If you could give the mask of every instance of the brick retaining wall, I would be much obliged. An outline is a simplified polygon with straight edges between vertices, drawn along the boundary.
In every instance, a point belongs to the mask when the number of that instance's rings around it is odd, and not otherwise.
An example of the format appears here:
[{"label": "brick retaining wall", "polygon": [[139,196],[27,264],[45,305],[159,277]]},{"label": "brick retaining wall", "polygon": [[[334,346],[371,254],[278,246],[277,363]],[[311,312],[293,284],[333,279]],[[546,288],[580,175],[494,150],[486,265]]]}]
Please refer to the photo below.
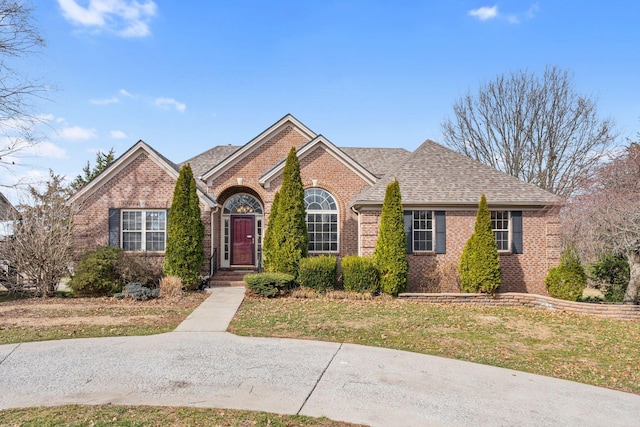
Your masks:
[{"label": "brick retaining wall", "polygon": [[500,293],[493,296],[485,294],[461,293],[402,293],[397,298],[401,300],[448,304],[470,304],[488,306],[527,307],[572,313],[587,314],[606,318],[622,320],[640,320],[640,305],[604,304],[575,302],[556,299],[546,296],[522,293]]}]

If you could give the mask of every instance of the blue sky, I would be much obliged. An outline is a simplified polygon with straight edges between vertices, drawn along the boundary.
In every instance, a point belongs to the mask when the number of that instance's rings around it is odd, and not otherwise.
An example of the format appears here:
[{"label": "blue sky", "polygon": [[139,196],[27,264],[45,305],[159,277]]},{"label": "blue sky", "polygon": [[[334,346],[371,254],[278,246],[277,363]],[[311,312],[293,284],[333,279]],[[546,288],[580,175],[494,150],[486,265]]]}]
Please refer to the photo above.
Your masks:
[{"label": "blue sky", "polygon": [[55,87],[49,101],[37,104],[48,125],[36,157],[18,159],[13,170],[0,172],[0,180],[9,183],[21,176],[41,177],[49,168],[73,178],[88,160],[94,161],[96,151],[114,148],[118,156],[141,138],[176,163],[218,144],[242,145],[289,112],[311,128],[339,146],[377,146],[415,148],[426,139],[441,140],[440,123],[452,113],[452,104],[468,91],[475,92],[480,84],[510,71],[525,70],[541,73],[548,64],[574,72],[576,91],[598,97],[599,115],[615,119],[622,137],[634,137],[640,129],[640,3],[634,0],[605,2],[588,0],[493,1],[467,0],[416,1],[289,1],[41,0],[34,2],[36,22],[48,44],[41,54],[26,61],[28,73]]}]

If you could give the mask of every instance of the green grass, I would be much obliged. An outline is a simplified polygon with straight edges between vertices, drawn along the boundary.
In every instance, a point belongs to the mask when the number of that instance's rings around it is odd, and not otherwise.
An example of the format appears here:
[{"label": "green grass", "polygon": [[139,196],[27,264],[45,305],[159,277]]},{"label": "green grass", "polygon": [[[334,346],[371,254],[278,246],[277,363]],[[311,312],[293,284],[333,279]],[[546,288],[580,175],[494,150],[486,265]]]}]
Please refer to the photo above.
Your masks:
[{"label": "green grass", "polygon": [[336,422],[323,418],[317,418],[294,415],[284,415],[253,411],[182,407],[121,406],[116,405],[85,406],[81,405],[68,405],[56,407],[42,407],[0,410],[0,425],[5,426],[41,427],[56,426],[85,426],[89,427],[114,426],[230,426],[269,426],[274,427],[297,426],[344,427],[357,425],[341,422]]},{"label": "green grass", "polygon": [[6,344],[37,341],[54,340],[74,338],[104,337],[121,336],[133,336],[150,335],[168,332],[172,331],[179,323],[164,325],[128,325],[108,326],[90,325],[40,327],[36,328],[30,327],[22,327],[0,330],[0,344]]},{"label": "green grass", "polygon": [[589,316],[522,308],[485,307],[468,305],[434,305],[377,298],[370,301],[283,298],[277,299],[250,298],[245,301],[232,322],[229,331],[243,336],[272,336],[352,343],[403,350],[498,366],[640,394],[640,322],[608,320]]}]

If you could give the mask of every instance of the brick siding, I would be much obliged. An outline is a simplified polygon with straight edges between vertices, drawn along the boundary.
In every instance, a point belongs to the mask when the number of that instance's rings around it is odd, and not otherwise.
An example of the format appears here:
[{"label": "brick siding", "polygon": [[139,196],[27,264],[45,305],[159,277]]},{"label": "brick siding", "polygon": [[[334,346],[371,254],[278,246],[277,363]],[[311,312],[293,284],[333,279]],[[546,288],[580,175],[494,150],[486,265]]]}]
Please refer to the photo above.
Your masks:
[{"label": "brick siding", "polygon": [[[544,295],[548,294],[544,282],[544,278],[549,268],[558,264],[560,255],[559,219],[556,211],[549,210],[523,211],[523,254],[500,253],[499,257],[502,270],[502,286],[499,292],[524,292]],[[446,211],[446,254],[438,254],[430,252],[408,254],[409,266],[409,292],[460,292],[457,268],[465,243],[473,233],[476,211]],[[364,210],[361,215],[361,234],[362,254],[369,256],[373,254],[379,225],[380,210]]]},{"label": "brick siding", "polygon": [[[99,247],[108,245],[108,212],[110,208],[129,209],[166,209],[170,208],[176,180],[172,177],[145,154],[141,153],[116,175],[95,191],[86,199],[75,206],[74,223],[74,258],[77,262],[82,255]],[[205,211],[205,207],[201,202],[202,219],[205,225],[205,236],[211,236],[210,212]],[[205,237],[204,246],[207,261],[210,248],[210,239]],[[147,255],[160,258],[156,262],[160,263],[165,256],[160,253],[148,253]],[[208,265],[204,265],[203,272],[208,271]]]}]

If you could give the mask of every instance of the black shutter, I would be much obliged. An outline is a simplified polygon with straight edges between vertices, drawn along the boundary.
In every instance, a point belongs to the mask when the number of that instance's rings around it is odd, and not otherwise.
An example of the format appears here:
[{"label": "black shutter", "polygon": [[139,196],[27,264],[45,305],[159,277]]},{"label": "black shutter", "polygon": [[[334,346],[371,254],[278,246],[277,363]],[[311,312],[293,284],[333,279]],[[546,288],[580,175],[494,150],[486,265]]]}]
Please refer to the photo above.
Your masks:
[{"label": "black shutter", "polygon": [[522,211],[511,211],[512,233],[512,253],[519,254],[523,254],[523,234],[522,215]]},{"label": "black shutter", "polygon": [[404,211],[404,222],[407,248],[406,252],[409,254],[413,253],[412,247],[413,247],[412,243],[413,219],[413,211]]},{"label": "black shutter", "polygon": [[435,219],[436,234],[435,245],[435,250],[436,254],[446,254],[446,218],[445,211],[434,211]]},{"label": "black shutter", "polygon": [[109,208],[108,215],[108,246],[120,247],[120,209],[116,208]]}]

